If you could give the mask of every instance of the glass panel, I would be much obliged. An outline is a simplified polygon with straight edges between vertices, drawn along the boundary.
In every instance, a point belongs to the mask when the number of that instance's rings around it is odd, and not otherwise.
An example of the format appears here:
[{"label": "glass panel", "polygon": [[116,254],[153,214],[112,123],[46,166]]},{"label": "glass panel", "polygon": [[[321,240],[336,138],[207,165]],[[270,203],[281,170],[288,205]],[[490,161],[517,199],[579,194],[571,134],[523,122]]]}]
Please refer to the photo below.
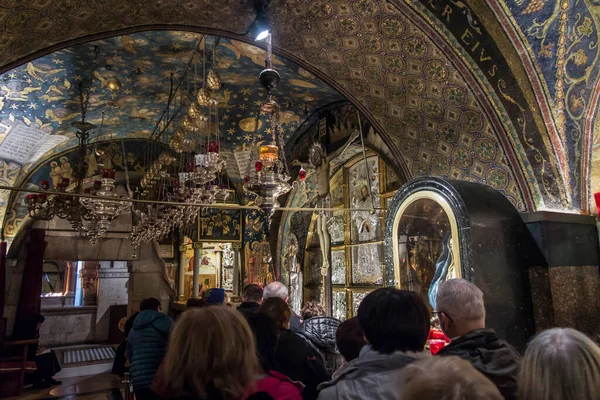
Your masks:
[{"label": "glass panel", "polygon": [[383,279],[381,261],[381,244],[366,244],[352,247],[352,284],[383,284]]},{"label": "glass panel", "polygon": [[452,253],[452,240],[449,219],[442,207],[436,202],[430,199],[419,199],[408,206],[401,217],[399,224],[399,232],[400,277],[402,288],[411,290],[421,293],[424,298],[428,299],[431,308],[435,310],[435,298],[439,285],[447,279],[458,277],[457,272],[454,268]]},{"label": "glass panel", "polygon": [[331,243],[335,245],[344,243],[344,211],[335,211],[332,218],[328,224],[328,229],[331,239]]},{"label": "glass panel", "polygon": [[346,319],[346,290],[335,291],[334,289],[332,296],[333,296],[333,317],[343,321]]},{"label": "glass panel", "polygon": [[312,251],[308,253],[308,270],[306,282],[308,284],[316,285],[320,285],[322,281],[321,268],[322,260],[320,251]]},{"label": "glass panel", "polygon": [[351,239],[353,243],[381,240],[380,211],[368,211],[372,207],[378,208],[380,205],[379,180],[379,165],[377,157],[369,157],[367,160],[369,167],[368,173],[364,162],[358,162],[349,169],[349,184],[350,204],[351,208],[367,209],[367,211],[357,211],[351,213]]},{"label": "glass panel", "polygon": [[345,250],[336,250],[332,252],[332,284],[346,285],[346,261]]},{"label": "glass panel", "polygon": [[352,316],[356,316],[357,315],[360,304],[368,294],[368,292],[352,292],[352,308],[353,312]]}]

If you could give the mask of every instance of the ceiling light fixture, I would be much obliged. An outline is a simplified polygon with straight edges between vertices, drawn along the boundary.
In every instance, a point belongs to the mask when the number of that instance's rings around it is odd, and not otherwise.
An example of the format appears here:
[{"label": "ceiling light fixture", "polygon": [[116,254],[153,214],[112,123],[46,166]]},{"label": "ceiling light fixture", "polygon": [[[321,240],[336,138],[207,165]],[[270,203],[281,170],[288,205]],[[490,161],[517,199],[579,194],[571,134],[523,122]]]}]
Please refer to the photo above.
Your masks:
[{"label": "ceiling light fixture", "polygon": [[270,34],[270,30],[268,29],[266,29],[259,33],[257,37],[256,36],[256,41],[260,41],[266,39],[269,34]]},{"label": "ceiling light fixture", "polygon": [[265,39],[269,36],[270,32],[268,18],[268,8],[270,4],[270,0],[254,0],[254,9],[256,13],[256,17],[249,29],[251,36],[255,38],[256,41],[261,41]]}]

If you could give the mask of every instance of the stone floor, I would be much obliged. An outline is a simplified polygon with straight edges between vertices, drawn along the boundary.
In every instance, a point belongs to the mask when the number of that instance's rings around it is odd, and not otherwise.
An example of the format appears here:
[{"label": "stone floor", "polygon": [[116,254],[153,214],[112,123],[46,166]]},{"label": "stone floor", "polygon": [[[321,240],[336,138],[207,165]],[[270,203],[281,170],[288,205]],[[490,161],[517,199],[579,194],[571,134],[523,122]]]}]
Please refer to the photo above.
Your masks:
[{"label": "stone floor", "polygon": [[38,390],[28,389],[24,389],[19,397],[14,397],[9,399],[32,400],[40,400],[44,399],[61,400],[69,400],[73,399],[82,400],[123,400],[124,385],[121,382],[120,378],[109,373],[104,373],[96,375],[75,377],[71,378],[61,378],[62,384],[49,389]]}]

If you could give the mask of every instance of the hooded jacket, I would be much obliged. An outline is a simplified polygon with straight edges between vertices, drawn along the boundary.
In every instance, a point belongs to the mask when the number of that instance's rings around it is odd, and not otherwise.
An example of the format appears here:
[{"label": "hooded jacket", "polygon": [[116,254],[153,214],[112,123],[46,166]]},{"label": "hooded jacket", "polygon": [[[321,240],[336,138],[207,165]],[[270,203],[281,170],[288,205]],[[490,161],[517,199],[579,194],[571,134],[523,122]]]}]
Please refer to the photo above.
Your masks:
[{"label": "hooded jacket", "polygon": [[139,313],[134,322],[133,327],[127,339],[127,352],[130,363],[130,370],[133,381],[134,390],[138,390],[148,388],[151,386],[154,376],[166,353],[169,336],[173,326],[173,320],[169,317],[157,311],[151,310],[146,310]]},{"label": "hooded jacket", "polygon": [[494,330],[489,329],[479,329],[466,334],[454,340],[449,344],[438,352],[437,356],[448,356],[455,355],[469,362],[480,372],[492,381],[498,388],[500,392],[506,400],[515,400],[517,389],[517,377],[518,367],[521,356],[512,346],[498,337]]},{"label": "hooded jacket", "polygon": [[400,375],[399,370],[419,359],[430,357],[428,353],[422,352],[418,353],[412,352],[397,352],[390,354],[383,354],[373,350],[369,345],[363,347],[359,357],[346,364],[335,373],[332,380],[319,386],[320,393],[318,400],[395,400],[402,397],[399,391],[398,379]]},{"label": "hooded jacket", "polygon": [[308,342],[306,343],[312,347],[321,355],[330,374],[339,368],[343,363],[342,358],[337,348],[336,339],[336,333],[341,321],[332,317],[313,317],[303,321],[296,333]]}]

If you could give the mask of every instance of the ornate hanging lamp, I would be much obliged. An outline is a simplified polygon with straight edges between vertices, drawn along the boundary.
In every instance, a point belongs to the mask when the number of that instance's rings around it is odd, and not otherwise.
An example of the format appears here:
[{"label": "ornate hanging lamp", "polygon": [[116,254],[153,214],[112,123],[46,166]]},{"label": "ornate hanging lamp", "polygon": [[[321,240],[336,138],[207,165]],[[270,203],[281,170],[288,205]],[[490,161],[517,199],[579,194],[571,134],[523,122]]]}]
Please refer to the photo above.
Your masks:
[{"label": "ornate hanging lamp", "polygon": [[267,43],[266,68],[259,74],[259,81],[267,92],[267,99],[260,107],[257,113],[255,128],[256,137],[261,116],[267,116],[272,135],[272,140],[270,144],[259,146],[249,164],[247,173],[244,180],[244,190],[248,193],[255,196],[255,202],[262,210],[267,218],[269,226],[275,210],[279,207],[278,198],[289,191],[292,187],[289,182],[291,178],[288,173],[283,140],[283,131],[280,124],[279,113],[280,109],[278,104],[271,98],[271,91],[280,83],[280,74],[272,68],[272,57],[271,34],[267,32],[266,39]]}]

